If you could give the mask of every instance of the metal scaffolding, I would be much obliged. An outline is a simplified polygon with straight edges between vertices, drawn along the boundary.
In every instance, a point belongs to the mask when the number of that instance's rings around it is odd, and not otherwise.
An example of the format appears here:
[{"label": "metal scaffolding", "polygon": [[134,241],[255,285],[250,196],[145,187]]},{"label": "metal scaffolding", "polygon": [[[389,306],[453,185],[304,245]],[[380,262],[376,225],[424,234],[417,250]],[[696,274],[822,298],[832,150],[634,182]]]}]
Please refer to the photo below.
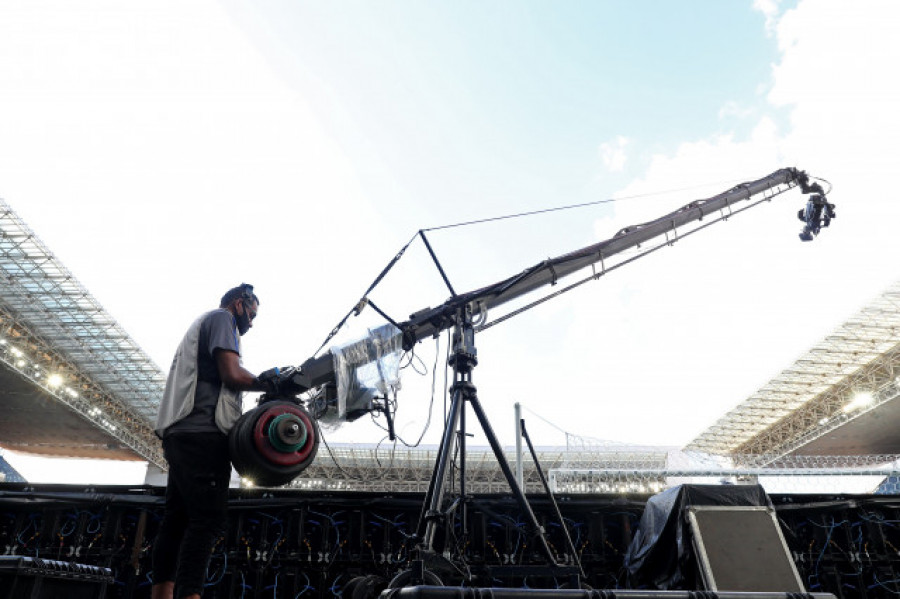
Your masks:
[{"label": "metal scaffolding", "polygon": [[162,371],[100,304],[55,257],[6,202],[0,199],[0,323],[0,359],[12,370],[42,389],[148,461],[161,467],[166,467],[159,443],[151,428],[165,381]]},{"label": "metal scaffolding", "polygon": [[[813,493],[825,491],[850,492],[861,484],[870,492],[899,471],[899,455],[835,456],[721,456],[670,448],[618,445],[584,450],[571,447],[538,448],[535,452],[552,492],[573,494],[588,493],[656,493],[681,483],[734,484],[764,482],[774,488],[790,488],[793,493]],[[428,489],[437,457],[437,448],[387,448],[371,445],[341,444],[320,447],[320,453],[312,465],[286,487],[308,491],[380,492],[387,493],[423,493]],[[472,446],[466,450],[466,491],[478,494],[509,493],[509,487],[490,448]],[[523,459],[524,491],[530,494],[541,494],[545,491],[530,455]],[[454,464],[449,480],[454,486],[458,481],[458,464]],[[503,451],[510,464],[515,464],[515,451],[508,448]],[[765,466],[748,466],[754,461],[765,457]],[[252,481],[243,480],[243,486],[252,486]]]},{"label": "metal scaffolding", "polygon": [[786,454],[887,403],[900,395],[900,342],[900,282],[899,280],[776,377],[687,445],[685,449],[723,455],[760,456],[751,463],[761,464]]},{"label": "metal scaffolding", "polygon": [[[385,492],[425,492],[429,486],[437,458],[437,448],[381,448],[369,445],[333,445],[320,447],[316,461],[287,487],[310,490]],[[626,450],[601,455],[595,452],[583,452],[562,447],[535,449],[544,477],[561,468],[633,468],[637,464],[664,469],[667,454],[663,451],[649,460],[646,449],[637,449],[634,453]],[[466,450],[465,470],[467,491],[475,493],[508,493],[509,487],[490,448],[471,447]],[[524,491],[537,494],[544,490],[538,473],[531,458],[526,454],[523,463]],[[514,449],[506,449],[503,453],[510,464],[515,464],[516,458]],[[454,468],[451,477],[458,476],[458,471]]]},{"label": "metal scaffolding", "polygon": [[[338,490],[376,492],[425,492],[429,486],[437,458],[437,447],[387,449],[369,445],[341,445],[322,446],[314,464],[287,486],[307,490]],[[548,480],[558,471],[598,469],[629,470],[636,474],[646,469],[664,470],[667,462],[667,449],[651,450],[647,448],[623,446],[614,451],[583,451],[569,447],[537,448],[536,453],[541,469]],[[496,458],[490,448],[471,447],[467,449],[465,465],[467,490],[474,493],[508,493],[509,486],[498,466]],[[538,472],[530,456],[526,454],[523,460],[523,489],[529,493],[540,493],[544,491]],[[515,450],[507,447],[503,454],[510,464],[516,464]],[[459,474],[455,461],[451,480]]]}]

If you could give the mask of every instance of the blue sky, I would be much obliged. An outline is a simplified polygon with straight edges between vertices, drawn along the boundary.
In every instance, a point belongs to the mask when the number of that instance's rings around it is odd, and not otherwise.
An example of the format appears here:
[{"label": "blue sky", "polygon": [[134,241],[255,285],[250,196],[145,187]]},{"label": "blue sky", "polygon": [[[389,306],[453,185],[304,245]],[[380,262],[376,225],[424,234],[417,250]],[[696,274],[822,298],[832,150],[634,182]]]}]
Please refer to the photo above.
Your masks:
[{"label": "blue sky", "polygon": [[[597,146],[623,135],[639,148],[623,177],[645,169],[652,151],[672,151],[682,140],[730,129],[747,136],[751,127],[747,118],[719,115],[723,108],[734,103],[742,113],[761,114],[776,54],[776,39],[764,34],[764,16],[746,3],[701,2],[684,5],[660,2],[618,3],[593,2],[399,3],[263,4],[251,13],[243,4],[230,13],[288,84],[304,96],[340,142],[362,163],[378,162],[405,183],[403,191],[418,208],[423,202],[436,212],[437,224],[452,220],[456,214],[440,207],[460,194],[508,199],[513,212],[522,204],[544,207],[555,194],[576,202],[601,193],[613,194],[622,178],[604,181],[597,176]],[[382,172],[368,172],[364,182],[370,194],[397,195]],[[409,161],[413,151],[428,159]]]},{"label": "blue sky", "polygon": [[[894,72],[900,53],[895,37],[900,11],[891,1],[603,2],[148,2],[0,1],[0,194],[159,364],[167,364],[187,324],[231,286],[245,280],[256,285],[262,301],[258,324],[246,339],[247,366],[254,371],[305,361],[395,253],[419,228],[610,198],[631,198],[589,209],[432,233],[431,240],[458,291],[494,282],[548,257],[567,252],[784,166],[796,166],[832,181],[839,219],[813,244],[798,243],[800,194],[759,208],[486,332],[478,341],[481,361],[474,380],[504,443],[511,443],[512,406],[518,400],[556,426],[528,426],[541,445],[560,445],[559,430],[623,442],[683,445],[763,384],[897,278],[895,225],[900,207],[888,191],[900,161],[900,86]],[[447,292],[418,244],[373,299],[398,319],[445,300]],[[426,420],[431,378],[406,376],[397,421],[407,437],[417,437]],[[362,420],[334,433],[333,440],[380,441],[381,431]],[[345,335],[353,338],[376,320],[369,311]],[[417,348],[426,365],[434,362],[434,345]]]}]

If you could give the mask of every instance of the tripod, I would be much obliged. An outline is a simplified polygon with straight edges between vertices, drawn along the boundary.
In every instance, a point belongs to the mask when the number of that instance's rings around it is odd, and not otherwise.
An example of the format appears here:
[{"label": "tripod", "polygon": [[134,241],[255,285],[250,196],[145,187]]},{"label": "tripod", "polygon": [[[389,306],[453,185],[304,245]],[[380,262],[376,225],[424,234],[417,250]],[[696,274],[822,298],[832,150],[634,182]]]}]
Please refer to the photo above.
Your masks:
[{"label": "tripod", "polygon": [[[447,521],[448,515],[460,505],[463,531],[467,530],[465,464],[466,422],[465,403],[471,405],[513,495],[528,524],[538,539],[538,548],[547,562],[547,566],[506,566],[494,568],[495,574],[524,575],[535,574],[568,577],[570,586],[578,588],[580,567],[566,566],[558,563],[550,547],[543,527],[539,524],[523,491],[518,484],[480,402],[471,379],[472,370],[477,364],[477,353],[474,343],[474,325],[471,305],[467,304],[457,310],[453,338],[453,351],[449,363],[454,372],[454,381],[451,390],[451,402],[435,464],[418,523],[417,536],[421,541],[416,550],[409,573],[401,574],[403,585],[395,578],[391,586],[434,584],[439,579],[425,570],[425,560],[436,558],[435,541],[440,526]],[[458,445],[459,497],[447,510],[443,508],[448,467]]]}]

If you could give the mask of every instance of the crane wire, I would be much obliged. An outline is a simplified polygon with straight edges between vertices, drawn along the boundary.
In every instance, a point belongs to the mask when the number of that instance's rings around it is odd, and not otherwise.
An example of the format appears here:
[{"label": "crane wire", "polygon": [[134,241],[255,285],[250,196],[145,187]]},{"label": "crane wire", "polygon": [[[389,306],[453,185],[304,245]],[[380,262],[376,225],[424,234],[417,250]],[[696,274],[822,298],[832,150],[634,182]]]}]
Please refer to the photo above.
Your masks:
[{"label": "crane wire", "polygon": [[[619,202],[683,192],[701,188],[732,183],[735,179],[724,181],[697,185],[657,192],[651,192],[616,198],[608,198],[594,201],[510,214],[465,221],[422,229],[416,232],[388,263],[366,290],[359,300],[347,313],[331,331],[312,356],[316,357],[322,350],[343,328],[351,316],[360,314],[363,308],[369,303],[368,296],[381,282],[389,272],[403,256],[411,244],[425,232],[436,231],[538,215],[583,208]],[[379,311],[387,320],[391,320],[387,315]],[[495,324],[489,323],[484,329]]]},{"label": "crane wire", "polygon": [[679,240],[694,234],[716,223],[727,220],[732,216],[754,207],[794,188],[792,184],[783,189],[777,190],[770,195],[766,196],[755,202],[738,209],[732,208],[730,212],[688,231],[680,233],[677,237],[669,239],[645,250],[640,253],[611,266],[607,266],[599,273],[594,272],[591,275],[544,296],[489,322],[476,327],[475,332],[481,332],[563,294],[588,282],[598,279],[603,275],[611,271],[619,268],[668,246],[672,245]]},{"label": "crane wire", "polygon": [[491,222],[544,214],[600,205],[622,201],[683,192],[715,185],[723,185],[737,181],[732,179],[727,181],[691,186],[659,192],[651,192],[616,198],[612,198],[537,210],[485,218],[444,225],[423,229],[424,232],[436,231]]},{"label": "crane wire", "polygon": [[402,257],[408,248],[417,237],[417,232],[400,250],[369,286],[361,298],[332,330],[313,355],[314,358],[325,346],[343,327],[352,314],[359,315],[362,310],[368,302],[367,297],[371,292],[384,278],[393,267]]},{"label": "crane wire", "polygon": [[572,434],[570,432],[563,429],[556,424],[529,408],[527,405],[520,403],[520,407],[548,425],[552,427],[566,435],[567,437]]}]

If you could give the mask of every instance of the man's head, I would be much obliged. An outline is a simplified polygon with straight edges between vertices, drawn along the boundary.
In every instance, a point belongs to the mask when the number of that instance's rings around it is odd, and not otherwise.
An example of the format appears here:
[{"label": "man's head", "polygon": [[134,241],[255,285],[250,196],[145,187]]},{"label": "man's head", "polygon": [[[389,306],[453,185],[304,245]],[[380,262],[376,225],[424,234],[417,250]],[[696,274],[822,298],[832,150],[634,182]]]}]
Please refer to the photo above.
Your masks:
[{"label": "man's head", "polygon": [[252,326],[252,322],[255,318],[257,314],[259,303],[259,299],[253,292],[253,286],[249,284],[243,283],[241,285],[228,290],[222,298],[219,307],[230,311],[235,318],[240,335],[244,335]]}]

